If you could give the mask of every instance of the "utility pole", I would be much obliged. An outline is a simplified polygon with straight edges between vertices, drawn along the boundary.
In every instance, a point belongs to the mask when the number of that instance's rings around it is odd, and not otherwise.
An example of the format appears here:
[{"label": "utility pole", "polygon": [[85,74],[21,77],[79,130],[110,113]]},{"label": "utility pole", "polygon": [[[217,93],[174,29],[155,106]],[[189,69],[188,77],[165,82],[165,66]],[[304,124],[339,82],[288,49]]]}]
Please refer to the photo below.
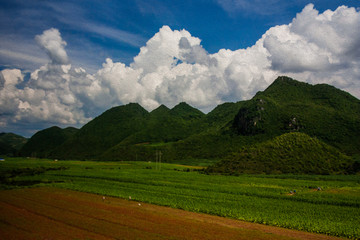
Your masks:
[{"label": "utility pole", "polygon": [[155,154],[156,160],[156,170],[161,170],[161,160],[162,152],[158,150],[157,149]]},{"label": "utility pole", "polygon": [[161,157],[162,153],[163,152],[159,151],[159,162],[160,166],[159,164],[159,170],[161,170]]},{"label": "utility pole", "polygon": [[155,167],[157,171],[158,168],[158,150],[156,150],[155,158],[156,156]]}]

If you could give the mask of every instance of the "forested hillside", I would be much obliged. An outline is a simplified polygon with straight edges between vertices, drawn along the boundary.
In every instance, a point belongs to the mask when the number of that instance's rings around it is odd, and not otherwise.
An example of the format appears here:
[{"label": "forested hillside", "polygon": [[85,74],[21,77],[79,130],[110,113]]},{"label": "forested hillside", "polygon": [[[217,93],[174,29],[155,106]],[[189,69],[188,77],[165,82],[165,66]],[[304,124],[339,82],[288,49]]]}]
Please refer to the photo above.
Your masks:
[{"label": "forested hillside", "polygon": [[[29,155],[65,159],[127,160],[136,160],[151,161],[155,159],[156,151],[161,152],[163,161],[169,162],[202,159],[220,160],[239,152],[239,150],[274,139],[286,133],[299,132],[310,138],[316,138],[321,146],[329,146],[345,155],[339,161],[360,153],[360,101],[348,93],[326,84],[312,85],[294,80],[287,77],[278,77],[264,92],[258,92],[251,100],[222,104],[205,114],[185,103],[180,103],[171,109],[163,105],[150,112],[146,111],[143,107],[136,103],[132,103],[110,109],[85,125],[79,130],[59,139],[60,130],[51,128],[42,132],[43,138],[35,134],[23,148],[21,152],[25,156]],[[52,139],[45,144],[41,143],[47,139]],[[334,168],[331,172],[337,172]]]}]

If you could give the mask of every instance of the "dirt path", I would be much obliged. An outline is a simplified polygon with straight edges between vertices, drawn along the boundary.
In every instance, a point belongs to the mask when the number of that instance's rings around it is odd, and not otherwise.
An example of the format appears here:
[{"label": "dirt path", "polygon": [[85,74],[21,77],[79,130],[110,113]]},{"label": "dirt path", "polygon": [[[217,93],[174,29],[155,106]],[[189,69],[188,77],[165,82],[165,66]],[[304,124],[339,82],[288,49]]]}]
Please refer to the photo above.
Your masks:
[{"label": "dirt path", "polygon": [[13,239],[143,239],[255,239],[340,239],[332,237],[250,223],[213,216],[164,207],[116,198],[107,197],[91,194],[53,188],[31,188],[27,189],[0,191],[0,239],[8,240]]}]

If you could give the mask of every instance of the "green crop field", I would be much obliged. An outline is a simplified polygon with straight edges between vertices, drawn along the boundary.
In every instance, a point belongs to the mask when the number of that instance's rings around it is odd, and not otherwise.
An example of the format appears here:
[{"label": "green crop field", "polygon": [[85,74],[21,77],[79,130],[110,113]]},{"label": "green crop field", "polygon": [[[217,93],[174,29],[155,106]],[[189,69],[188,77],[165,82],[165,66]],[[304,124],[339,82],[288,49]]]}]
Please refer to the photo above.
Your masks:
[{"label": "green crop field", "polygon": [[12,158],[0,162],[0,189],[40,186],[51,186],[129,199],[178,208],[196,212],[200,212],[248,221],[301,230],[351,238],[360,238],[360,176],[356,175],[251,175],[229,176],[203,174],[199,167],[195,167],[172,164],[158,164],[154,162],[102,162],[80,161],[63,161],[17,158]]}]

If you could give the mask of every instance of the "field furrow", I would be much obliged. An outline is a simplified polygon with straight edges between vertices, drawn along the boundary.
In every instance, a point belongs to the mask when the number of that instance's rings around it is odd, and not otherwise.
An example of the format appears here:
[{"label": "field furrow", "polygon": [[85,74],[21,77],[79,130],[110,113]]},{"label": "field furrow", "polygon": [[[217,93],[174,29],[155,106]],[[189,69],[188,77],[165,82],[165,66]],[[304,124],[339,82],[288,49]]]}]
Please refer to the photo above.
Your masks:
[{"label": "field furrow", "polygon": [[5,190],[0,192],[0,239],[251,239],[338,239],[332,237],[250,223],[190,212],[133,201],[110,197],[104,199],[102,195],[91,194],[53,188],[27,188],[29,189]]}]

